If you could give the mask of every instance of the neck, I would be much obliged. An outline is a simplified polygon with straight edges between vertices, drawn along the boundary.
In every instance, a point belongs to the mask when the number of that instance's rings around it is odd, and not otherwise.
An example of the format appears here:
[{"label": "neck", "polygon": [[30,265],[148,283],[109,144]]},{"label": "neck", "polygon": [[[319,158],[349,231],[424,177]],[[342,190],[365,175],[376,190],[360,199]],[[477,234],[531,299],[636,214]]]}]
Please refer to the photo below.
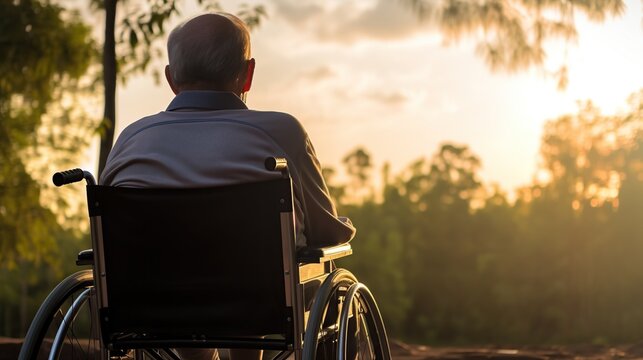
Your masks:
[{"label": "neck", "polygon": [[233,92],[235,95],[240,96],[241,92],[233,87],[229,86],[221,86],[215,85],[211,83],[206,83],[204,82],[202,83],[187,84],[179,87],[179,92],[186,91],[208,91],[229,92]]}]

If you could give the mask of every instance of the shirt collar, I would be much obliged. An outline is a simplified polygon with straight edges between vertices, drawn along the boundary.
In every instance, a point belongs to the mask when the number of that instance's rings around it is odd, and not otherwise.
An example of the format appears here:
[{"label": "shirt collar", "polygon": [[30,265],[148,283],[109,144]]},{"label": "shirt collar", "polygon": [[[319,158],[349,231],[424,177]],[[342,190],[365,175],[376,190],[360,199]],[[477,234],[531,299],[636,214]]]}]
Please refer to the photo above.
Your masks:
[{"label": "shirt collar", "polygon": [[217,110],[248,109],[246,105],[238,96],[231,92],[215,91],[181,91],[171,102],[167,108],[167,111],[188,110],[210,111]]}]

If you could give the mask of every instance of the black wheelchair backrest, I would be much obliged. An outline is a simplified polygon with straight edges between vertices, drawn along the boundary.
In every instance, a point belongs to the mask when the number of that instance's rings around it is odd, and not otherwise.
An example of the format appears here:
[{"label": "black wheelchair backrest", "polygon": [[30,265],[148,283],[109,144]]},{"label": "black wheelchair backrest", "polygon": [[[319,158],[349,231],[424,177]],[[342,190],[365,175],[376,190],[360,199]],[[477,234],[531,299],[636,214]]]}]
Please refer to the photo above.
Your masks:
[{"label": "black wheelchair backrest", "polygon": [[291,348],[299,335],[293,322],[296,305],[299,300],[295,298],[298,274],[294,252],[294,238],[292,186],[289,178],[215,188],[189,189],[144,189],[98,186],[87,186],[95,260],[95,275],[98,291],[103,340],[112,346],[127,348],[148,346],[155,341],[174,346],[195,346],[195,341],[214,347],[230,347],[241,342],[248,346],[281,349]]}]

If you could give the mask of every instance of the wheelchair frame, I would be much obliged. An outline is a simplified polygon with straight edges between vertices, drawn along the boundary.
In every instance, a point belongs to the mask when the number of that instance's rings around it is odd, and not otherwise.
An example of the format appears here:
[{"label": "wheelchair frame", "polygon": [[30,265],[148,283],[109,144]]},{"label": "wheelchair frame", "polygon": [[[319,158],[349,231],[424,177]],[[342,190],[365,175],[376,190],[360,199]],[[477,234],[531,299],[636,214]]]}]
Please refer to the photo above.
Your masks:
[{"label": "wheelchair frame", "polygon": [[[86,302],[98,308],[91,311],[93,317],[99,318],[101,332],[100,357],[113,359],[126,355],[128,349],[138,349],[149,358],[160,360],[169,358],[179,360],[178,356],[169,348],[180,347],[258,348],[281,350],[275,359],[284,359],[294,353],[295,360],[313,360],[318,357],[344,359],[350,358],[390,360],[390,351],[384,325],[375,301],[370,291],[345,269],[333,269],[332,260],[350,255],[352,251],[349,244],[325,248],[304,248],[296,252],[294,248],[294,224],[292,210],[280,214],[282,243],[284,282],[287,305],[292,307],[292,342],[285,344],[274,339],[252,340],[230,338],[221,340],[208,339],[204,336],[191,339],[146,339],[110,340],[102,311],[109,306],[105,267],[102,220],[96,213],[100,200],[93,197],[92,190],[97,187],[94,178],[89,172],[78,169],[54,174],[54,183],[59,186],[83,180],[87,182],[92,244],[94,248],[78,253],[77,265],[91,265],[94,269],[81,271],[62,281],[43,302],[30,327],[19,355],[20,360],[36,359],[41,348],[47,330],[53,322],[54,316],[68,299],[75,297],[71,306],[67,309],[53,342],[48,358],[54,360],[59,358],[66,335],[79,310]],[[351,353],[351,335],[348,330],[353,331],[361,325],[367,342],[367,356]],[[290,179],[285,159],[268,158],[265,165],[268,170],[281,172],[284,179]],[[304,303],[306,297],[314,300]],[[73,296],[80,291],[79,297]]]}]

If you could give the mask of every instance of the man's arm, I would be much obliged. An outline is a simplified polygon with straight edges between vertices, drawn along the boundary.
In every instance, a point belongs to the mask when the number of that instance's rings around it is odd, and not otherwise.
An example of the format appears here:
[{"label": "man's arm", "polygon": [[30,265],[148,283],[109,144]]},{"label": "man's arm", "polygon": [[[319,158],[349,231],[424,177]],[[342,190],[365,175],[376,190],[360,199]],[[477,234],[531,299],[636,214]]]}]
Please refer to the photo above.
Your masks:
[{"label": "man's arm", "polygon": [[310,139],[306,135],[305,151],[300,154],[297,166],[301,180],[303,197],[301,205],[304,213],[304,231],[307,245],[313,247],[322,247],[336,245],[350,241],[354,236],[356,231],[349,219],[345,217],[338,217],[337,212],[322,175],[321,167]]}]

